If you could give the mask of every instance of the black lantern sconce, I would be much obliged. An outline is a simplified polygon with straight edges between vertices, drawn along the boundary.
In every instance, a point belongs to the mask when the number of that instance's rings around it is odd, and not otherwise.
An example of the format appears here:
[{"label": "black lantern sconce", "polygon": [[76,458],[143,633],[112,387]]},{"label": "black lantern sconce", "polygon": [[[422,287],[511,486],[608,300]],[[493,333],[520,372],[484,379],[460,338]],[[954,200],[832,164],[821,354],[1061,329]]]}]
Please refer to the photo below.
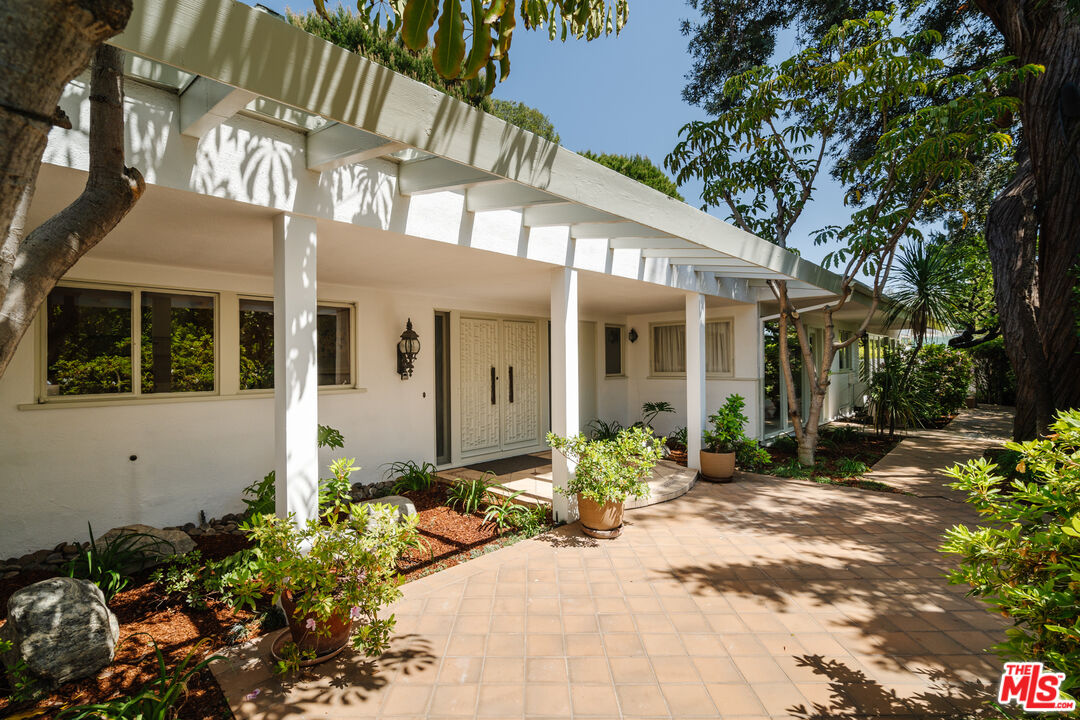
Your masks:
[{"label": "black lantern sconce", "polygon": [[403,380],[412,376],[414,365],[414,361],[420,350],[420,343],[418,335],[413,329],[410,317],[405,330],[401,335],[397,345],[398,367],[397,371]]},{"label": "black lantern sconce", "polygon": [[635,329],[631,328],[627,336],[629,341],[633,344],[638,338],[638,334]]}]

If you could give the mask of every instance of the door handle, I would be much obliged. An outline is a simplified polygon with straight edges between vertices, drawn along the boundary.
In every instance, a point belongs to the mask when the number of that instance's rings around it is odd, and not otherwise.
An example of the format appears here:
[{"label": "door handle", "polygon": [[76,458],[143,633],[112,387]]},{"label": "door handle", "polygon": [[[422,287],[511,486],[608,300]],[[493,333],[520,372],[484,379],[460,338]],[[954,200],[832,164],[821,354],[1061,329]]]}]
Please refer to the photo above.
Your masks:
[{"label": "door handle", "polygon": [[509,370],[508,380],[509,384],[509,402],[512,403],[514,402],[514,371],[513,366],[509,366],[508,370]]},{"label": "door handle", "polygon": [[490,370],[491,386],[491,405],[497,405],[496,392],[496,369],[493,365]]}]

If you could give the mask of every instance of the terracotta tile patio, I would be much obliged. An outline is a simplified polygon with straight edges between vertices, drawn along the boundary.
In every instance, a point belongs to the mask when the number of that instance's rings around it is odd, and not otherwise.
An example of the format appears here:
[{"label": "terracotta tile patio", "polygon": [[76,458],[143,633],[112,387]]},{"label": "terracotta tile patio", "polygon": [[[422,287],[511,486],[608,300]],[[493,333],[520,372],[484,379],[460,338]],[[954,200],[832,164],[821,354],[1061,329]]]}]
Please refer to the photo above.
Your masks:
[{"label": "terracotta tile patio", "polygon": [[613,541],[587,541],[573,525],[411,583],[394,609],[399,623],[391,651],[374,663],[347,654],[294,681],[283,682],[271,673],[265,638],[241,647],[213,668],[238,718],[650,718],[826,718],[975,716],[1000,672],[996,658],[984,650],[1002,634],[1003,624],[942,578],[952,562],[936,551],[945,527],[975,520],[965,505],[936,498],[921,498],[817,485],[805,481],[743,478],[730,485],[701,484],[675,501],[631,511],[623,536]]}]

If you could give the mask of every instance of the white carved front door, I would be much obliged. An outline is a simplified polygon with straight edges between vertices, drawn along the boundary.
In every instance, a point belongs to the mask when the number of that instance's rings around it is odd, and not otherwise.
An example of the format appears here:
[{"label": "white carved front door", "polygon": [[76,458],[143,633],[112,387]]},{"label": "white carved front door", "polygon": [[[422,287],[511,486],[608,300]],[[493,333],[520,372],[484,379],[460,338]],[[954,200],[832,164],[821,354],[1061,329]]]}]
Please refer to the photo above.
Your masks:
[{"label": "white carved front door", "polygon": [[536,444],[538,440],[539,425],[538,382],[538,323],[531,321],[503,320],[503,353],[505,382],[501,383],[503,404],[502,423],[502,444],[504,449]]},{"label": "white carved front door", "polygon": [[499,363],[498,320],[478,318],[462,318],[460,329],[461,440],[461,452],[473,454],[482,451],[495,451],[500,449],[500,411],[497,393],[497,367]]}]

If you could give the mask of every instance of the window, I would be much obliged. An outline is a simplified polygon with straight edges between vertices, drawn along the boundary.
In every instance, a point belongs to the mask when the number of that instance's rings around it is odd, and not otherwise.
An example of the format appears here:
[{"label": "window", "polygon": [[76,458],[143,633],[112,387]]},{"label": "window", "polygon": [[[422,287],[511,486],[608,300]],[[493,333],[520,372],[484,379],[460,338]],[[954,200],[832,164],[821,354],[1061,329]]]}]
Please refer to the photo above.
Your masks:
[{"label": "window", "polygon": [[623,328],[620,326],[615,326],[607,325],[605,329],[604,343],[605,347],[605,376],[619,376],[623,375]]},{"label": "window", "polygon": [[[655,375],[678,375],[685,374],[686,362],[686,340],[685,325],[681,324],[652,325],[652,345],[651,372]],[[728,320],[712,320],[705,323],[705,347],[706,373],[712,375],[733,375],[732,321]]]},{"label": "window", "polygon": [[[81,396],[111,394],[154,394],[215,391],[215,296],[157,291],[125,290],[57,286],[47,299],[46,334],[46,396]],[[133,307],[138,307],[139,333],[133,332]]]},{"label": "window", "polygon": [[[240,390],[264,390],[274,388],[274,362],[273,339],[274,330],[273,301],[268,299],[241,299],[239,304],[240,322]],[[351,307],[343,305],[319,305],[316,314],[318,386],[346,386],[352,384],[352,318]]]},{"label": "window", "polygon": [[132,292],[62,287],[55,287],[47,299],[46,396],[61,396],[132,393],[131,321]]},{"label": "window", "polygon": [[[853,345],[850,345],[837,352],[838,360],[838,371],[849,371],[852,367],[852,351]],[[850,338],[851,332],[841,330],[838,335],[839,342],[843,342]]]}]

